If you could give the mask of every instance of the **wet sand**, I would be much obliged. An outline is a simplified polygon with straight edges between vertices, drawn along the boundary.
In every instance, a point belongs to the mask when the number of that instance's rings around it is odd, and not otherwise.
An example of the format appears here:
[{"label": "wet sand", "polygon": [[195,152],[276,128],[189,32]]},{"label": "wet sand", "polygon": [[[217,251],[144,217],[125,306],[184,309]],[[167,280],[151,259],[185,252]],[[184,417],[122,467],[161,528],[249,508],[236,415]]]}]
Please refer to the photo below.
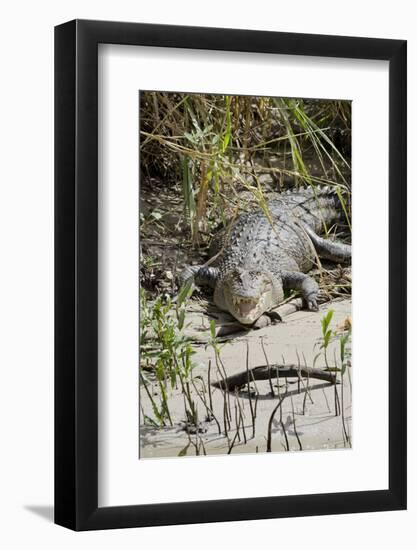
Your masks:
[{"label": "wet sand", "polygon": [[[346,368],[342,383],[334,384],[308,378],[283,378],[251,382],[251,391],[247,392],[247,386],[238,392],[225,392],[219,388],[211,387],[211,406],[208,388],[208,366],[211,361],[210,377],[212,383],[234,374],[246,371],[248,350],[248,368],[266,364],[262,343],[270,364],[292,364],[311,367],[326,368],[325,359],[319,348],[322,334],[320,321],[329,309],[335,311],[330,327],[339,334],[351,313],[351,299],[335,301],[321,305],[320,312],[296,311],[288,305],[282,322],[261,329],[238,333],[221,345],[221,357],[225,372],[217,365],[213,348],[205,345],[210,322],[204,304],[192,302],[186,315],[196,341],[194,358],[198,365],[193,371],[198,392],[192,387],[193,398],[198,408],[199,430],[187,426],[183,395],[180,388],[173,390],[169,397],[170,410],[173,426],[158,428],[140,423],[140,458],[165,457],[266,452],[269,432],[271,452],[281,452],[305,450],[350,448],[352,443],[351,422],[351,367]],[[339,341],[335,339],[327,350],[328,366],[333,367],[336,359],[340,367]],[[233,328],[233,319],[217,315],[220,332],[225,327]],[[141,391],[141,405],[146,413],[153,410],[146,393]],[[159,399],[156,383],[152,389],[157,403]],[[281,404],[271,421],[271,414],[281,400]],[[215,417],[211,419],[208,411],[211,407]]]}]

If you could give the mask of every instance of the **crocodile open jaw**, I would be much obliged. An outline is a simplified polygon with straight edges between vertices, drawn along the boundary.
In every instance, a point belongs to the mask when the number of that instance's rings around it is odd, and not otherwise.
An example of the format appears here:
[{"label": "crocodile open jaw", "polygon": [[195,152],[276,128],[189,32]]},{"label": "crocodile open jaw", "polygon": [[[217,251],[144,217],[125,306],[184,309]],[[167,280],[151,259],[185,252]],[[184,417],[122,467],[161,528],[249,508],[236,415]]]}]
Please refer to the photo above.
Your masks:
[{"label": "crocodile open jaw", "polygon": [[238,296],[233,296],[232,301],[234,309],[233,315],[242,323],[246,324],[250,324],[254,322],[262,315],[263,311],[262,312],[263,297],[251,298],[244,297]]}]

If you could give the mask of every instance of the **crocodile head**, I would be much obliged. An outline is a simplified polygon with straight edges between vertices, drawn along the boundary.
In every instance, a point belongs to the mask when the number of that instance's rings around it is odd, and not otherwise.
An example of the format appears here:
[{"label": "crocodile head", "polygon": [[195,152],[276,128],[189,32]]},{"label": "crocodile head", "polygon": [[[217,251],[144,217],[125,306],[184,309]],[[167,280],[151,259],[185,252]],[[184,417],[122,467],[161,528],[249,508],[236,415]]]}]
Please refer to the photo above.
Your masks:
[{"label": "crocodile head", "polygon": [[283,293],[282,284],[280,280],[268,273],[255,269],[235,268],[227,273],[222,279],[220,284],[216,287],[214,295],[214,300],[217,306],[224,310],[228,311],[231,315],[241,323],[245,325],[253,324],[261,315],[272,308],[277,306],[283,297]]}]

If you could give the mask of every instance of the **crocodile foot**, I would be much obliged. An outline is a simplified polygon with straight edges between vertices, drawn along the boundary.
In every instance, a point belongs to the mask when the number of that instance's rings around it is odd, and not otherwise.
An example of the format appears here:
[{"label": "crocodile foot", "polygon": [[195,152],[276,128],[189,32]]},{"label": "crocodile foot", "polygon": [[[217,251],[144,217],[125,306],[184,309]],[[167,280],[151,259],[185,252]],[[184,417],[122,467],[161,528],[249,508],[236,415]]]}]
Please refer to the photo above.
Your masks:
[{"label": "crocodile foot", "polygon": [[253,328],[256,329],[254,330],[263,328],[283,322],[282,318],[277,311],[270,311],[270,312],[266,312],[254,323]]}]

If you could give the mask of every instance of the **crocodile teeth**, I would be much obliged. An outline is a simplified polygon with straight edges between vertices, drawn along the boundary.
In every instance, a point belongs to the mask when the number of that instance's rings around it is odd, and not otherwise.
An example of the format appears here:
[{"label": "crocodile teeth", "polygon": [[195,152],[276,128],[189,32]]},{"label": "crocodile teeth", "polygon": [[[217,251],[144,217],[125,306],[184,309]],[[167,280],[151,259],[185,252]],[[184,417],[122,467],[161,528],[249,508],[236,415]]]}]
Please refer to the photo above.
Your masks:
[{"label": "crocodile teeth", "polygon": [[258,300],[251,298],[237,297],[233,297],[233,301],[234,305],[245,304],[256,304]]},{"label": "crocodile teeth", "polygon": [[259,304],[259,300],[258,299],[239,297],[233,297],[232,300],[234,306],[239,315],[246,317],[247,316],[252,316],[257,309]]}]

